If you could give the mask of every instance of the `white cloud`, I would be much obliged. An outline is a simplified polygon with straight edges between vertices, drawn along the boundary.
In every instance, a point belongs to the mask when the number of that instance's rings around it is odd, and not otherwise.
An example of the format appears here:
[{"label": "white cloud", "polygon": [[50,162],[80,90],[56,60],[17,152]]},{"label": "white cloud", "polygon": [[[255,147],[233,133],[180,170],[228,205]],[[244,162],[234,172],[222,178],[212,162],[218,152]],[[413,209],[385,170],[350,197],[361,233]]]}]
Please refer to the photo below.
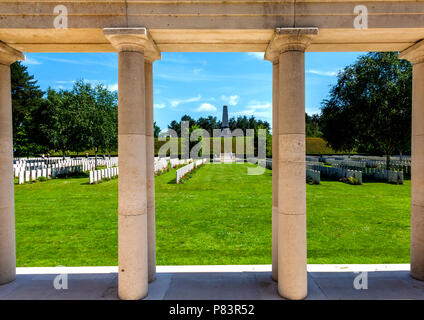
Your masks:
[{"label": "white cloud", "polygon": [[240,97],[238,95],[234,95],[227,97],[229,96],[222,95],[221,98],[224,101],[229,105],[232,106],[234,106],[238,104]]},{"label": "white cloud", "polygon": [[74,80],[56,80],[58,81],[54,81],[54,83],[61,84],[71,84],[77,82]]},{"label": "white cloud", "polygon": [[158,64],[158,70],[155,71],[155,77],[159,79],[167,81],[188,83],[209,82],[218,82],[222,83],[226,81],[237,81],[242,80],[244,81],[249,80],[257,82],[266,82],[270,81],[270,76],[268,72],[260,73],[240,73],[218,74],[213,74],[208,72],[204,70],[201,72],[194,72],[193,69],[173,67],[172,65],[165,68]]},{"label": "white cloud", "polygon": [[334,77],[338,75],[339,70],[335,71],[332,71],[320,70],[311,69],[306,72],[308,73],[323,76]]},{"label": "white cloud", "polygon": [[116,65],[115,60],[109,59],[105,56],[103,55],[96,59],[85,59],[81,58],[77,59],[57,58],[53,57],[41,56],[38,57],[39,59],[54,62],[67,64],[86,65],[98,65],[106,67],[111,67],[116,68]]},{"label": "white cloud", "polygon": [[39,65],[43,63],[38,60],[28,57],[26,57],[26,58],[23,62],[24,64],[29,65]]},{"label": "white cloud", "polygon": [[255,102],[251,102],[247,107],[247,108],[255,110],[258,109],[267,109],[271,107],[271,103],[267,102],[259,102],[253,101]]},{"label": "white cloud", "polygon": [[167,106],[163,103],[159,103],[161,104],[154,104],[154,108],[158,109],[162,109],[166,107]]},{"label": "white cloud", "polygon": [[264,52],[248,52],[247,55],[258,60],[264,60]]},{"label": "white cloud", "polygon": [[217,111],[217,108],[213,105],[209,103],[203,103],[194,111],[203,112],[213,112]]},{"label": "white cloud", "polygon": [[107,85],[107,89],[111,91],[118,91],[118,84],[116,83],[117,84],[113,84]]},{"label": "white cloud", "polygon": [[257,118],[264,118],[271,119],[272,115],[271,104],[270,102],[261,102],[252,100],[249,103],[246,107],[246,109],[232,113],[233,116],[254,116]]},{"label": "white cloud", "polygon": [[184,54],[172,53],[164,53],[162,57],[161,62],[167,62],[175,64],[195,64],[206,65],[207,61],[199,59],[194,59],[192,56],[189,60]]},{"label": "white cloud", "polygon": [[252,109],[247,109],[237,112],[235,112],[230,115],[235,116],[252,116],[252,115],[256,118],[264,118],[271,119],[272,114],[270,113],[272,112],[264,111],[259,111]]},{"label": "white cloud", "polygon": [[202,99],[201,95],[198,95],[198,96],[190,98],[184,99],[176,99],[170,100],[170,106],[172,107],[176,107],[180,105],[181,104],[189,103],[193,102],[197,102],[201,100]]}]

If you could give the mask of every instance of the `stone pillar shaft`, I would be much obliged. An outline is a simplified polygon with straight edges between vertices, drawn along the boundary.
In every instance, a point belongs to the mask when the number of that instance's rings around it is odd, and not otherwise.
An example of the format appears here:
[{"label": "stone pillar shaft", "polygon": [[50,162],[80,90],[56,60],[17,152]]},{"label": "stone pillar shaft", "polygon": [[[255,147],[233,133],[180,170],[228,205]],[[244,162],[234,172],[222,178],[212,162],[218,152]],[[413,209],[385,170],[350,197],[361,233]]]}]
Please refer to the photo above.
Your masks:
[{"label": "stone pillar shaft", "polygon": [[9,282],[15,279],[16,266],[15,243],[14,195],[13,172],[13,148],[12,125],[11,85],[10,73],[10,69],[9,65],[0,64],[0,176],[2,177],[0,180],[0,285]]},{"label": "stone pillar shaft", "polygon": [[306,238],[306,194],[305,135],[305,51],[313,36],[319,32],[317,28],[277,28],[275,34],[266,51],[265,58],[274,62],[273,73],[273,204],[273,279],[278,278],[278,290],[280,295],[289,299],[304,299],[307,295],[307,261]]},{"label": "stone pillar shaft", "polygon": [[121,299],[131,300],[145,298],[148,289],[147,238],[146,157],[145,112],[145,93],[144,56],[143,52],[133,51],[120,51],[118,58],[118,136],[119,164],[120,170],[119,174],[118,201],[119,274],[118,294]]},{"label": "stone pillar shaft", "polygon": [[0,285],[13,281],[16,275],[15,227],[14,206],[14,188],[13,165],[13,139],[12,116],[11,85],[11,75],[10,64],[17,60],[23,60],[24,56],[21,53],[1,42],[0,43],[0,178],[0,275]]},{"label": "stone pillar shaft", "polygon": [[155,234],[155,192],[154,159],[154,126],[153,103],[153,73],[152,62],[145,60],[145,76],[146,98],[146,156],[146,173],[147,195],[147,223],[148,245],[148,276],[149,282],[154,281],[156,277],[156,257]]},{"label": "stone pillar shaft", "polygon": [[414,64],[413,71],[413,95],[412,118],[412,173],[411,177],[412,191],[411,216],[411,276],[419,280],[424,280],[424,62],[418,64]]},{"label": "stone pillar shaft", "polygon": [[413,278],[420,280],[424,280],[424,39],[416,44],[399,54],[400,59],[407,59],[413,63],[412,116],[412,158],[411,181],[412,190],[411,209],[411,260],[410,273]]},{"label": "stone pillar shaft", "polygon": [[154,195],[153,158],[153,102],[152,79],[152,61],[160,58],[160,53],[149,34],[145,28],[107,28],[103,30],[106,37],[118,51],[118,131],[119,165],[120,169],[118,193],[118,229],[119,270],[118,291],[119,299],[132,300],[144,298],[148,292],[148,281],[154,279],[155,275]]},{"label": "stone pillar shaft", "polygon": [[273,280],[278,281],[278,171],[278,147],[279,143],[278,120],[278,114],[279,78],[279,64],[277,59],[273,63],[273,86],[272,123],[272,148],[273,152],[272,157],[273,158],[272,165],[272,238],[272,276]]},{"label": "stone pillar shaft", "polygon": [[287,51],[280,54],[279,65],[279,101],[278,120],[279,124],[278,159],[278,220],[279,224],[278,231],[278,287],[280,295],[292,299],[302,299],[306,297],[307,293],[306,248],[306,194],[305,149],[305,102],[304,51]]}]

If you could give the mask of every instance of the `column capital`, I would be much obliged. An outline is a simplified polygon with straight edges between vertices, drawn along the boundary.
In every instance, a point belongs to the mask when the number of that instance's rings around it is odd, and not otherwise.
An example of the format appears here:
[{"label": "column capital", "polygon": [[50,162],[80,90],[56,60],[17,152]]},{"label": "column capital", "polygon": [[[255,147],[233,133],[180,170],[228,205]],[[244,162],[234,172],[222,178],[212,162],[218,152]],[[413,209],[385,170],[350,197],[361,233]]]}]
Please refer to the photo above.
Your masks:
[{"label": "column capital", "polygon": [[422,40],[401,52],[398,54],[399,59],[403,59],[408,60],[414,64],[424,63],[424,40]]},{"label": "column capital", "polygon": [[305,51],[314,36],[318,35],[318,28],[312,27],[305,28],[276,28],[275,32],[272,39],[269,43],[265,53],[265,60],[268,60],[274,63],[278,63],[278,58],[280,53],[288,51]]},{"label": "column capital", "polygon": [[5,43],[1,41],[0,42],[0,64],[9,65],[13,63],[18,60],[25,60],[25,57],[22,52],[19,51],[9,46]]},{"label": "column capital", "polygon": [[103,31],[105,36],[111,43],[119,52],[130,51],[134,51],[143,52],[146,60],[151,63],[155,61],[161,59],[161,54],[150,34],[146,28],[105,28]]}]

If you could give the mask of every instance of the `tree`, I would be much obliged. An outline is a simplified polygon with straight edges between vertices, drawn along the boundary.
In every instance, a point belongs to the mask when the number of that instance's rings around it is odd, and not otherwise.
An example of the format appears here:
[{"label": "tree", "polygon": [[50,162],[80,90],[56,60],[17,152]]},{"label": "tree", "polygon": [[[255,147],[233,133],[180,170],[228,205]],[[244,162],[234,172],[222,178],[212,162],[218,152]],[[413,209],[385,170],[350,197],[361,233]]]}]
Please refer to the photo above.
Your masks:
[{"label": "tree", "polygon": [[43,102],[43,91],[41,91],[34,77],[27,72],[27,67],[18,62],[16,62],[11,65],[11,86],[12,102],[13,132],[15,155],[27,155],[33,153],[40,153],[44,148],[35,142],[32,135],[33,129],[37,124],[32,121],[32,115],[40,106]]},{"label": "tree", "polygon": [[322,126],[323,136],[334,150],[351,150],[355,148],[367,152],[376,152],[387,155],[387,168],[390,168],[390,156],[395,152],[403,152],[409,150],[411,135],[411,99],[412,67],[410,63],[404,60],[399,60],[396,53],[388,52],[376,52],[359,57],[355,64],[347,67],[339,74],[337,84],[331,89],[329,99],[323,102],[321,122]]},{"label": "tree", "polygon": [[80,80],[75,83],[71,93],[71,103],[69,107],[72,114],[71,126],[72,137],[70,147],[72,151],[79,152],[88,149],[94,149],[96,158],[100,151],[109,153],[109,157],[112,150],[117,148],[117,141],[118,137],[117,128],[117,94],[108,90],[104,85],[99,84],[94,87],[89,83]]},{"label": "tree", "polygon": [[207,131],[211,137],[213,134],[213,130],[216,129],[220,129],[222,123],[217,120],[217,117],[209,116],[207,118],[201,117],[196,121],[197,126]]},{"label": "tree", "polygon": [[181,136],[181,126],[180,122],[179,122],[175,120],[174,120],[168,125],[168,129],[170,129],[176,132],[179,137]]},{"label": "tree", "polygon": [[48,87],[46,98],[44,102],[34,114],[33,119],[34,122],[38,123],[37,129],[34,129],[36,138],[38,143],[45,146],[50,150],[55,150],[62,151],[63,157],[71,146],[72,134],[72,123],[71,119],[73,116],[71,108],[71,101],[72,97],[70,92],[63,90],[57,91]]},{"label": "tree", "polygon": [[310,116],[307,114],[305,114],[306,137],[320,137],[322,136],[322,132],[320,130],[320,116],[316,114]]},{"label": "tree", "polygon": [[347,123],[349,121],[350,117],[347,109],[343,110],[335,104],[335,100],[324,100],[323,104],[326,106],[322,110],[320,118],[322,134],[327,143],[335,150],[351,153],[358,145],[355,132],[356,128],[352,125]]},{"label": "tree", "polygon": [[47,92],[46,100],[38,110],[34,114],[34,121],[38,123],[36,135],[38,143],[45,146],[49,149],[60,150],[65,158],[66,151],[73,151],[79,153],[85,150],[94,149],[97,158],[97,154],[101,151],[109,153],[117,148],[118,133],[117,127],[118,123],[117,96],[116,92],[111,92],[103,85],[94,86],[81,80],[76,82],[71,90],[56,90],[49,88]]},{"label": "tree", "polygon": [[160,127],[158,126],[157,125],[155,120],[154,125],[154,137],[157,138],[158,138],[161,131]]}]

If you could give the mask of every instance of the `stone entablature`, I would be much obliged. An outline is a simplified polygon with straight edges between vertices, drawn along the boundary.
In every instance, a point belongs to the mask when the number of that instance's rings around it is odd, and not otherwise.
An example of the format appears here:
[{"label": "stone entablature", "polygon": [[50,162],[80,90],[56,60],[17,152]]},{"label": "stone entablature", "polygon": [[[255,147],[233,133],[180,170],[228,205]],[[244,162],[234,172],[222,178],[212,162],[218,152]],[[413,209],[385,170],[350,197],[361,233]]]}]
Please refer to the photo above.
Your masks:
[{"label": "stone entablature", "polygon": [[[0,39],[23,52],[112,52],[116,50],[106,38],[103,32],[103,28],[131,28],[146,27],[161,52],[213,51],[218,52],[263,52],[272,38],[275,29],[279,27],[286,28],[312,26],[319,28],[320,32],[307,51],[402,51],[424,38],[424,1],[381,1],[313,0],[306,2],[292,1],[216,1],[200,0],[195,2],[163,0],[154,2],[146,1],[65,1],[0,1]],[[354,9],[358,6],[366,6],[368,16],[368,29],[355,29],[354,22],[358,14]],[[56,28],[54,24],[60,15],[65,13],[60,6],[65,6],[67,15],[66,28]]]}]

